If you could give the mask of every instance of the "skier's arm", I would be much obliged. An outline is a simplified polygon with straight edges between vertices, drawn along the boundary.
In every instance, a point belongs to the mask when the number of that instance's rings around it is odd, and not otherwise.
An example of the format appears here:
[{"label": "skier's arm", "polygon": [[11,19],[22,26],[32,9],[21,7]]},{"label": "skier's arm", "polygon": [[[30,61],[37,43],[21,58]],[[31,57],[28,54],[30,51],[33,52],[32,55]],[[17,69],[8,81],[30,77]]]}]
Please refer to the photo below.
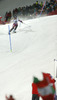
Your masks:
[{"label": "skier's arm", "polygon": [[24,22],[20,20],[17,21],[20,21],[22,23]]}]

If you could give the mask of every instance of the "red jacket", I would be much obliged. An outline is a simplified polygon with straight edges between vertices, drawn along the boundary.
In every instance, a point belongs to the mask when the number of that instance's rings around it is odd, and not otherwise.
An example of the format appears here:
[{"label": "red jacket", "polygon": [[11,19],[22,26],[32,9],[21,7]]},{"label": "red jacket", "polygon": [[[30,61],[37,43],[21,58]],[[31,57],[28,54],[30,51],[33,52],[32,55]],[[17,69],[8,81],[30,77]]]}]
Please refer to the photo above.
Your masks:
[{"label": "red jacket", "polygon": [[54,100],[54,95],[52,94],[48,95],[50,96],[43,97],[43,100]]},{"label": "red jacket", "polygon": [[37,87],[37,83],[32,83],[32,94],[38,94]]}]

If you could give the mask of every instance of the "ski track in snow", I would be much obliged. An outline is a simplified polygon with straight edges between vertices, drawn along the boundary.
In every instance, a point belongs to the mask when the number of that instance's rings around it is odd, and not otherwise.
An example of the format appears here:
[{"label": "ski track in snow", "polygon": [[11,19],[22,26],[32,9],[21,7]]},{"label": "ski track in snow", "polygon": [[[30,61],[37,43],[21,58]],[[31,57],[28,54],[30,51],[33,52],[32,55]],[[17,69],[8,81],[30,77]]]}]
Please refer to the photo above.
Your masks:
[{"label": "ski track in snow", "polygon": [[[13,94],[16,100],[31,100],[32,96],[32,88],[31,83],[32,85],[33,76],[37,76],[41,81],[42,79],[42,72],[52,73],[51,74],[55,79],[55,70],[54,59],[56,59],[57,57],[57,15],[53,16],[50,16],[37,18],[29,20],[23,21],[28,25],[22,24],[20,26],[20,22],[16,32],[18,33],[15,33],[11,32],[11,37],[12,49],[12,53],[10,50],[10,45],[8,31],[8,24],[4,25],[0,25],[0,98],[1,100],[5,100],[5,96],[7,93],[8,97],[10,94]],[[12,24],[13,23],[9,24],[11,29]]]}]

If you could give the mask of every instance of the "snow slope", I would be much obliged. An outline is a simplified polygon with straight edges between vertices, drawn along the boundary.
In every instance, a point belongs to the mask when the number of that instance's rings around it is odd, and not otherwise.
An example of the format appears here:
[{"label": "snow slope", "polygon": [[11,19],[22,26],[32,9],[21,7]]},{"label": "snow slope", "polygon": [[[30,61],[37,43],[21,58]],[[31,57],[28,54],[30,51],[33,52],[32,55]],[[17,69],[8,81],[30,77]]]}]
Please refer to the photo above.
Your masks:
[{"label": "snow slope", "polygon": [[[41,81],[42,79],[42,72],[46,72],[51,73],[51,74],[55,79],[55,70],[54,59],[56,59],[57,57],[57,15],[53,16],[41,17],[25,21],[24,22],[25,24],[18,23],[19,25],[17,31],[14,35],[12,31],[11,38],[12,48],[12,52],[10,51],[10,47],[8,31],[8,24],[6,25],[0,25],[0,100],[5,100],[5,96],[7,93],[8,97],[12,93],[16,100],[31,100],[32,94],[32,87],[31,85],[33,80],[33,76],[37,76]],[[13,23],[9,24],[11,29],[12,24]]]}]

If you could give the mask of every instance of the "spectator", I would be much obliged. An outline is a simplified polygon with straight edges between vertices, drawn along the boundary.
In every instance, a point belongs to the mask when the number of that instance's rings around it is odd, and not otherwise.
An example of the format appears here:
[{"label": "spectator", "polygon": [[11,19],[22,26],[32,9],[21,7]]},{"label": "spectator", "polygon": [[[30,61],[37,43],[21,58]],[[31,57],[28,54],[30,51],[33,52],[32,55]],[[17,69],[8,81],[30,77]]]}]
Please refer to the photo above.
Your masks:
[{"label": "spectator", "polygon": [[6,95],[6,100],[15,100],[11,94],[8,98]]},{"label": "spectator", "polygon": [[[33,17],[34,14],[35,16],[39,14],[40,14],[41,10],[43,6],[43,2],[41,1],[40,5],[39,2],[36,0],[36,2],[32,5],[28,6],[26,5],[25,7],[21,7],[13,9],[12,14],[11,16],[11,11],[8,12],[10,13],[6,12],[5,17],[5,22],[9,21],[11,18],[13,14],[13,17],[16,15],[20,17],[28,17],[29,16],[30,18],[34,18]],[[43,12],[44,14],[48,14],[52,12],[56,11],[56,15],[57,13],[57,0],[49,0],[51,1],[46,0],[45,7],[44,5]],[[31,17],[30,16],[31,15]]]},{"label": "spectator", "polygon": [[35,77],[33,78],[32,89],[32,100],[39,100],[38,92],[37,87],[37,83],[39,82],[37,78]]}]

